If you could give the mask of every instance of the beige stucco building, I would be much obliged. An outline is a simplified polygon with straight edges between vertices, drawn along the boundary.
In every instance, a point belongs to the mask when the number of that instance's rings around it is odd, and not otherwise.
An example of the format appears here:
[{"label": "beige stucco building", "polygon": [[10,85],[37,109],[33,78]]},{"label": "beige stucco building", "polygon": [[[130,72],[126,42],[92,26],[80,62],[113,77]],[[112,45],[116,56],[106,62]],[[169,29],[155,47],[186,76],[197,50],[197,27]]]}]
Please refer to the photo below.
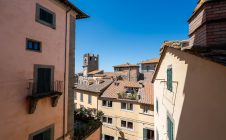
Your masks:
[{"label": "beige stucco building", "polygon": [[103,111],[104,115],[102,119],[103,124],[102,129],[102,140],[141,140],[145,139],[154,140],[154,116],[153,100],[153,96],[152,92],[151,83],[142,83],[131,81],[119,80],[113,82],[104,92],[101,96],[98,101],[98,110]]},{"label": "beige stucco building", "polygon": [[225,46],[226,42],[225,35],[226,23],[224,19],[226,18],[226,12],[221,9],[226,9],[226,2],[222,0],[218,1],[211,0],[207,1],[203,0],[204,1],[199,1],[198,5],[189,21],[189,40],[185,41],[173,41],[164,43],[161,49],[161,56],[160,61],[153,78],[154,88],[155,112],[155,128],[156,140],[210,140],[214,139],[221,140],[225,140],[226,138],[224,134],[226,127],[225,97],[226,87],[225,85],[226,81],[225,77],[226,73],[226,50]]},{"label": "beige stucco building", "polygon": [[101,94],[102,94],[105,89],[109,87],[109,86],[113,81],[109,79],[89,79],[91,80],[87,80],[79,81],[81,82],[76,85],[75,84],[74,97],[75,109],[78,109],[83,107],[87,109],[93,109],[98,110],[98,99]]},{"label": "beige stucco building", "polygon": [[74,123],[73,110],[73,91],[74,81],[72,75],[74,74],[75,36],[75,25],[76,19],[85,18],[88,16],[66,0],[1,0],[0,3],[0,38],[1,42],[0,53],[0,62],[1,66],[0,71],[1,76],[0,81],[1,96],[0,101],[0,108],[1,112],[0,121],[0,140],[23,140],[44,139],[52,140],[59,139],[73,139],[73,127]]}]

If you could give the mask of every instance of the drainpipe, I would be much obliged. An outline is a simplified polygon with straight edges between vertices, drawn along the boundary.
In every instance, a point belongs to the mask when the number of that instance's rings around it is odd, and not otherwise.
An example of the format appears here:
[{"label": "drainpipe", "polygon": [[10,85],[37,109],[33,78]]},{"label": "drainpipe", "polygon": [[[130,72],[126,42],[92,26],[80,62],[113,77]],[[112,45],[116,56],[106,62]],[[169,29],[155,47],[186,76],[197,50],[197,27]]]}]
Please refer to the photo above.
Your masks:
[{"label": "drainpipe", "polygon": [[65,118],[66,108],[65,110],[66,104],[65,106],[66,100],[66,94],[65,96],[66,88],[66,70],[67,70],[66,66],[67,56],[67,51],[66,53],[67,49],[67,32],[68,34],[67,30],[68,26],[67,25],[68,23],[67,21],[68,17],[67,19],[68,12],[72,9],[68,9],[68,8],[67,6],[65,21],[66,25],[65,23],[65,56],[64,71],[64,89],[63,104],[63,140],[65,140],[65,126],[66,128],[65,124],[65,120],[66,116]]}]

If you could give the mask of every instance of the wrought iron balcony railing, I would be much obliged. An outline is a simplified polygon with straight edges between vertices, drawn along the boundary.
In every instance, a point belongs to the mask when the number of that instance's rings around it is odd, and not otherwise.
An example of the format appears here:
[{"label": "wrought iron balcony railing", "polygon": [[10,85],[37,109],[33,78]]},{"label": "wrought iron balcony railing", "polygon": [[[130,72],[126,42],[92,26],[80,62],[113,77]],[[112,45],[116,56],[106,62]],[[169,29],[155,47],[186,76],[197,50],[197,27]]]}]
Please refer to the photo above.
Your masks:
[{"label": "wrought iron balcony railing", "polygon": [[50,84],[46,83],[38,83],[31,81],[29,81],[28,86],[28,91],[29,97],[28,95],[29,105],[29,114],[31,114],[35,111],[38,100],[39,100],[46,97],[50,97],[52,102],[52,107],[55,107],[57,105],[58,101],[58,100],[62,94],[63,88],[63,81],[55,81]]}]

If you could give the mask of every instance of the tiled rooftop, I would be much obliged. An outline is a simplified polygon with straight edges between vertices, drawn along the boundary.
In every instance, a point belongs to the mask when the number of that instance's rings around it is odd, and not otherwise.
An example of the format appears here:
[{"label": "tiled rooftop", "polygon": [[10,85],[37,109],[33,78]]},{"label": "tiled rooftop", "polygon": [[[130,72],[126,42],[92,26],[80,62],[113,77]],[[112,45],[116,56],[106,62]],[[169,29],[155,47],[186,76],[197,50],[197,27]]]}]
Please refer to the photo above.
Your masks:
[{"label": "tiled rooftop", "polygon": [[89,71],[88,75],[92,75],[100,73],[103,73],[103,70],[95,70],[90,72]]},{"label": "tiled rooftop", "polygon": [[101,96],[103,98],[110,98],[120,100],[129,100],[127,99],[120,99],[118,94],[125,93],[126,89],[126,87],[130,87],[139,88],[138,93],[139,96],[140,94],[140,99],[136,100],[136,102],[144,104],[153,104],[153,97],[152,86],[151,82],[144,82],[143,85],[138,82],[128,81],[122,80],[118,80],[120,81],[115,81],[105,90]]},{"label": "tiled rooftop", "polygon": [[94,82],[91,84],[90,84],[83,82],[85,83],[80,83],[77,85],[75,85],[75,88],[79,90],[87,91],[92,92],[99,93],[101,92],[110,85],[113,81],[108,79],[101,79],[101,81],[100,79],[98,83],[95,79]]},{"label": "tiled rooftop", "polygon": [[145,60],[140,63],[142,64],[147,64],[158,63],[159,62],[159,58],[152,58],[154,59]]},{"label": "tiled rooftop", "polygon": [[116,68],[129,67],[139,67],[139,65],[126,63],[127,64],[123,64],[114,66],[112,66]]}]

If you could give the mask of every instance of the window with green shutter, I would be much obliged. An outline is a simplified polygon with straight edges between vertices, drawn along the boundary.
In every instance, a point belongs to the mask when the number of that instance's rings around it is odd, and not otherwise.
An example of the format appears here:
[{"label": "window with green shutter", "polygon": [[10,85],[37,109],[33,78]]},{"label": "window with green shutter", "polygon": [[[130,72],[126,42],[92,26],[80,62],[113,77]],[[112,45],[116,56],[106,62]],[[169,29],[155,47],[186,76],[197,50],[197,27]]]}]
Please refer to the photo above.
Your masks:
[{"label": "window with green shutter", "polygon": [[167,133],[169,140],[173,140],[173,130],[174,132],[173,124],[172,120],[168,117],[167,118]]},{"label": "window with green shutter", "polygon": [[172,81],[173,83],[172,78],[172,67],[171,66],[167,68],[167,89],[172,92],[173,88],[172,85],[173,87],[172,83],[173,85]]},{"label": "window with green shutter", "polygon": [[152,130],[143,128],[143,140],[154,140],[154,131]]}]

